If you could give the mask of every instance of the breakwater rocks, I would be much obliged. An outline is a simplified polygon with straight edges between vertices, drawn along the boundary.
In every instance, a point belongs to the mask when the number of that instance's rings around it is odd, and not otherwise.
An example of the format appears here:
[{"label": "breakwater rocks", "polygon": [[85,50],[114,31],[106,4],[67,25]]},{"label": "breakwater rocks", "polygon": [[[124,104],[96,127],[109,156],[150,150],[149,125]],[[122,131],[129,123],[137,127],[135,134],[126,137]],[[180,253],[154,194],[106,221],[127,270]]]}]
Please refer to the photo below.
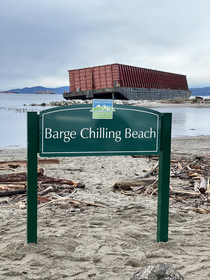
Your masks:
[{"label": "breakwater rocks", "polygon": [[[130,105],[144,107],[149,108],[170,107],[177,107],[177,106],[181,107],[185,107],[206,108],[210,108],[210,101],[205,99],[204,100],[203,102],[196,102],[195,103],[193,99],[182,99],[178,98],[174,100],[169,99],[161,100],[114,100],[114,104]],[[36,104],[34,103],[29,105],[32,106],[51,107],[72,105],[85,104],[92,104],[92,99],[87,100],[75,99],[73,100],[69,100],[53,101],[49,103]]]},{"label": "breakwater rocks", "polygon": [[[32,106],[65,106],[70,105],[87,104],[92,104],[92,100],[84,100],[77,99],[73,100],[69,100],[53,101],[48,104],[47,103],[37,104],[29,104]],[[114,100],[114,104],[131,105],[148,104],[152,104],[156,103],[156,101],[144,100]]]}]

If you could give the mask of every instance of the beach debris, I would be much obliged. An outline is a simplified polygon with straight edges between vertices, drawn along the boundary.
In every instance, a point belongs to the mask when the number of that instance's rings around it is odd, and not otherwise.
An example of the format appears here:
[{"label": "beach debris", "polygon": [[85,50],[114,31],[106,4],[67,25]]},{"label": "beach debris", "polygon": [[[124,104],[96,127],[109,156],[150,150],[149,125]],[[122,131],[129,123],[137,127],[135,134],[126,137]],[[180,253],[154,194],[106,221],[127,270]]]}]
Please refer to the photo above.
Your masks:
[{"label": "beach debris", "polygon": [[[61,179],[50,177],[44,175],[44,170],[43,168],[39,168],[37,172],[37,181],[41,184],[49,184],[62,185],[66,184],[67,185],[71,185],[74,187],[82,188],[85,187],[84,184],[80,183],[75,183],[75,182],[71,180]],[[11,184],[18,182],[22,185],[27,185],[27,173],[25,172],[18,172],[20,173],[15,173],[0,175],[0,183],[4,183]]]},{"label": "beach debris", "polygon": [[22,194],[26,193],[26,188],[22,188],[18,189],[12,189],[2,190],[4,191],[0,190],[0,197],[4,197],[18,194]]},{"label": "beach debris", "polygon": [[[3,168],[10,168],[14,169],[19,167],[22,166],[27,166],[27,161],[25,160],[17,160],[19,161],[13,160],[15,161],[0,161],[0,166],[1,170]],[[55,159],[51,158],[52,159],[38,159],[38,165],[53,164],[59,164],[59,159]]]},{"label": "beach debris", "polygon": [[210,196],[210,181],[208,177],[207,184],[207,189],[206,193],[208,196],[209,198]]},{"label": "beach debris", "polygon": [[18,204],[18,208],[21,209],[26,209],[26,204],[24,202],[20,201],[16,204]]},{"label": "beach debris", "polygon": [[[127,190],[133,190],[134,192],[141,189],[141,190],[146,187],[144,186],[149,186],[153,184],[156,179],[150,178],[143,178],[139,179],[136,179],[126,180],[118,182],[115,183],[113,187],[114,189]],[[133,188],[136,187],[138,188]]]},{"label": "beach debris", "polygon": [[207,183],[205,178],[203,176],[200,180],[199,190],[203,195],[207,190]]},{"label": "beach debris", "polygon": [[150,170],[141,175],[137,176],[136,176],[132,179],[146,178],[147,177],[155,171],[157,170],[155,169],[157,169],[159,165],[159,160]]},{"label": "beach debris", "polygon": [[191,103],[204,103],[204,101],[203,97],[197,96],[196,95],[194,99],[192,99]]},{"label": "beach debris", "polygon": [[[195,155],[183,153],[171,153],[170,178],[176,179],[176,181],[171,179],[170,192],[170,200],[175,203],[180,202],[190,205],[195,209],[203,209],[202,205],[205,205],[207,210],[193,210],[199,213],[208,213],[208,206],[210,210],[210,186],[209,182],[210,174],[210,155]],[[151,169],[145,171],[140,175],[138,174],[130,180],[125,180],[115,183],[113,187],[114,190],[120,190],[122,194],[126,195],[130,195],[129,192],[132,191],[132,195],[136,195],[140,194],[153,196],[158,194],[158,182],[159,160],[159,156],[146,156],[142,155],[140,156],[132,156],[135,158],[141,157],[146,159],[147,163],[149,157],[149,162],[153,161],[157,161],[152,167]]]},{"label": "beach debris", "polygon": [[[82,205],[98,207],[109,208],[102,204],[93,202],[89,202],[73,198],[72,195],[76,193],[78,188],[85,188],[85,184],[81,183],[77,183],[72,180],[62,179],[50,177],[44,175],[44,169],[40,168],[37,171],[37,186],[38,190],[37,201],[39,205],[38,208],[52,204],[57,206],[60,205],[60,207],[65,209],[69,207],[70,203],[73,208],[77,208],[83,211]],[[16,202],[19,209],[25,209],[27,200],[26,198],[27,186],[27,172],[20,172],[18,173],[12,173],[8,174],[0,175],[0,197],[9,197],[9,201],[8,199],[1,200],[0,203],[9,203]],[[64,206],[64,202],[69,203]]]},{"label": "beach debris", "polygon": [[70,201],[71,203],[80,204],[84,204],[88,206],[92,206],[99,207],[107,208],[107,206],[100,204],[99,204],[92,202],[87,202],[71,198],[62,197],[54,200],[52,200],[46,203],[39,206],[39,208],[40,208],[49,204],[62,201]]},{"label": "beach debris", "polygon": [[206,214],[210,213],[210,210],[202,208],[194,208],[193,211],[194,211],[201,214]]},{"label": "beach debris", "polygon": [[200,192],[192,191],[183,190],[173,189],[170,185],[170,193],[176,194],[180,194],[187,195],[191,197],[200,197],[201,193]]},{"label": "beach debris", "polygon": [[169,280],[184,280],[183,276],[174,269],[168,265],[163,263],[153,263],[155,264],[150,264],[145,266],[136,273],[130,280],[150,280],[154,279]]},{"label": "beach debris", "polygon": [[[68,201],[77,206],[75,207],[81,207],[78,204],[106,207],[102,205],[96,204],[94,202],[90,202],[76,201],[75,199],[71,198],[62,197],[62,195],[70,194],[72,195],[76,189],[81,188],[85,188],[85,184],[81,183],[77,183],[72,180],[62,179],[50,177],[44,175],[44,171],[41,167],[37,171],[37,183],[38,183],[37,187],[38,193],[37,200],[38,204],[42,205],[55,202],[57,203],[59,202],[63,203],[63,201]],[[27,172],[20,172],[18,173],[12,173],[8,174],[0,175],[0,197],[10,198],[8,199],[1,199],[0,203],[16,203],[20,209],[25,209],[26,204],[27,180]],[[56,195],[56,201],[52,198]],[[57,196],[59,192],[60,196]]]}]

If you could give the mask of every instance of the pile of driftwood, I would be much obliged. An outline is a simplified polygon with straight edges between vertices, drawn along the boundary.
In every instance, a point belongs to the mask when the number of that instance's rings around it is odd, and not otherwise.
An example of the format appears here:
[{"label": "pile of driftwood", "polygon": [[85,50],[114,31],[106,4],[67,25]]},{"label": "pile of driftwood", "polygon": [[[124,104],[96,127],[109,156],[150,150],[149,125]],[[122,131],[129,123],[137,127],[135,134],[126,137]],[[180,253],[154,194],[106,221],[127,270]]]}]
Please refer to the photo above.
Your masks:
[{"label": "pile of driftwood", "polygon": [[[203,156],[173,153],[171,157],[170,174],[171,178],[170,191],[170,200],[173,202],[181,202],[193,207],[195,212],[204,213],[210,213],[210,185],[209,181],[210,175],[210,155]],[[99,207],[107,207],[93,202],[87,202],[74,199],[73,194],[80,188],[85,188],[84,183],[77,183],[71,180],[61,179],[49,177],[44,175],[44,170],[40,167],[37,174],[38,180],[38,198],[39,208],[49,204],[65,206],[64,201],[68,207],[70,203],[73,208],[82,208],[83,205],[87,205]],[[10,170],[15,172],[2,175],[0,175],[0,203],[18,204],[19,208],[25,208],[27,201],[27,172],[19,172],[18,167],[26,165],[26,161],[0,162],[0,170]],[[136,195],[141,194],[153,196],[158,194],[158,178],[159,158],[156,156],[148,156],[146,161],[153,161],[153,167],[149,170],[144,170],[142,174],[136,176],[130,180],[126,180],[114,183],[113,188],[119,190],[126,195]],[[59,164],[59,159],[41,159],[37,164]],[[146,157],[144,156],[132,156],[135,157]]]},{"label": "pile of driftwood", "polygon": [[[82,183],[77,183],[71,180],[61,179],[45,176],[43,168],[39,168],[37,172],[37,193],[38,191],[37,201],[40,207],[51,203],[64,206],[64,202],[71,203],[72,208],[80,208],[84,205],[94,206],[101,207],[105,207],[104,205],[96,204],[92,202],[88,202],[77,200],[71,197],[77,190],[79,188],[85,188],[85,185]],[[26,161],[7,161],[5,162],[0,162],[0,170],[11,170],[15,172],[15,173],[0,175],[0,203],[18,204],[19,208],[26,208],[27,196],[27,172],[19,172],[17,168],[26,165]],[[60,160],[56,159],[41,159],[37,164],[58,164]]]},{"label": "pile of driftwood", "polygon": [[[173,153],[171,156],[170,175],[171,179],[170,190],[170,199],[176,202],[182,202],[193,206],[195,211],[201,213],[210,213],[208,206],[210,206],[210,185],[209,181],[210,175],[210,156],[208,155],[202,156],[185,154]],[[138,194],[151,195],[158,194],[158,176],[159,158],[156,156],[150,156],[146,158],[150,162],[152,160],[157,162],[153,166],[150,170],[146,170],[143,174],[136,176],[132,179],[119,182],[115,183],[113,187],[119,190],[124,194],[129,195],[134,195]],[[181,179],[181,183],[179,182],[174,183],[172,178],[176,178]],[[135,157],[146,157],[144,156],[132,156]]]}]

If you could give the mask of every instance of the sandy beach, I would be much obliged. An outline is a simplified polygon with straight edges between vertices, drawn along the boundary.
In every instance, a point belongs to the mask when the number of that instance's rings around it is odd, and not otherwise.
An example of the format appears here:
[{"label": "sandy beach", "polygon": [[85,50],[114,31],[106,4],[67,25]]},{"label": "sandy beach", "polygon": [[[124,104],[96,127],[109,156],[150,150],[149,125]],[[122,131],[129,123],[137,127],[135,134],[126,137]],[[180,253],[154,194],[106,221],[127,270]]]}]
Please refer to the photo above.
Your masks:
[{"label": "sandy beach", "polygon": [[171,107],[172,108],[177,107],[194,108],[210,108],[210,102],[197,102],[193,103],[189,100],[190,101],[176,102],[178,103],[174,102],[175,103],[171,102],[156,101],[152,101],[142,102],[140,105],[140,106],[145,107],[151,108],[149,107],[156,108],[162,108],[167,107],[167,108]]},{"label": "sandy beach", "polygon": [[[73,207],[71,203],[67,202],[51,204],[38,208],[38,244],[26,244],[26,208],[21,204],[10,202],[10,198],[1,197],[0,210],[1,208],[0,257],[0,279],[20,280],[33,279],[72,279],[76,280],[89,279],[99,280],[103,279],[116,280],[129,280],[143,265],[159,262],[165,263],[173,267],[187,280],[205,280],[210,278],[210,237],[209,214],[200,214],[193,211],[193,207],[187,203],[170,201],[169,218],[169,240],[165,243],[156,243],[157,196],[135,195],[126,195],[118,191],[113,192],[113,185],[118,181],[132,178],[146,169],[150,169],[154,164],[154,160],[147,162],[146,157],[134,158],[130,156],[121,156],[117,157],[87,157],[59,158],[59,164],[47,165],[42,166],[46,175],[58,178],[68,179],[86,184],[84,189],[79,189],[73,194],[66,193],[65,196],[88,202],[93,202],[107,207],[97,207],[84,205],[78,208]],[[172,138],[172,153],[187,153],[195,155],[208,155],[210,148],[210,136],[189,138]],[[26,149],[0,150],[1,161],[26,159]],[[171,186],[183,184],[181,179],[171,179]],[[18,167],[18,171],[26,171],[26,166]],[[1,175],[12,172],[0,170]]]}]

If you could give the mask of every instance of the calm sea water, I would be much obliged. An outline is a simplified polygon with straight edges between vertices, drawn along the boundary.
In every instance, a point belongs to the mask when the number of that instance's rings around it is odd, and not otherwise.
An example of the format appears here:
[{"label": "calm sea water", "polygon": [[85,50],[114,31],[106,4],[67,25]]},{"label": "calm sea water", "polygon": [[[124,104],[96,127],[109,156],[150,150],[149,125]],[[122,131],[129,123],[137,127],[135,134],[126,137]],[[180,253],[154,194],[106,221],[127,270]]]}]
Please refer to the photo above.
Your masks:
[{"label": "calm sea water", "polygon": [[39,111],[47,109],[49,107],[41,106],[29,106],[33,103],[39,104],[44,103],[48,103],[52,101],[59,101],[63,99],[63,96],[58,94],[41,95],[33,94],[0,94],[0,148],[16,148],[18,147],[23,148],[27,147],[27,111],[35,111],[39,112]]},{"label": "calm sea water", "polygon": [[[16,147],[25,148],[27,145],[27,130],[26,126],[27,124],[27,111],[35,111],[39,112],[48,108],[49,107],[38,106],[34,107],[29,104],[34,103],[40,104],[43,103],[48,103],[51,101],[59,101],[63,99],[62,95],[47,95],[25,94],[0,94],[0,148],[18,148]],[[181,107],[172,108],[155,108],[155,110],[162,112],[172,112],[172,137],[196,136],[205,135],[210,135],[210,108],[179,108]]]}]

